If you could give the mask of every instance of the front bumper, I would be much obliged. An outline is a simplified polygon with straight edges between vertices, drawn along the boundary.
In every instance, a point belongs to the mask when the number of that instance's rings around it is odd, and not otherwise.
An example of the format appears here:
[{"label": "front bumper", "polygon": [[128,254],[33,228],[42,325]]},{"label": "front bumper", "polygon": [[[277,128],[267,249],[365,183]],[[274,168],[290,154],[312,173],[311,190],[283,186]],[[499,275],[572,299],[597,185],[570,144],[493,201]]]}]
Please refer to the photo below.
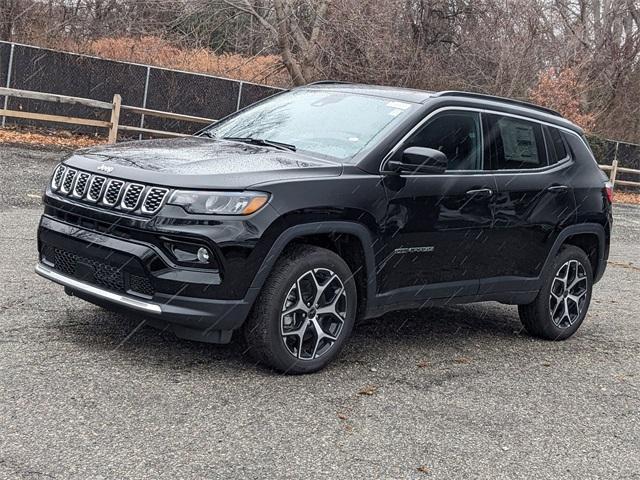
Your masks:
[{"label": "front bumper", "polygon": [[40,261],[35,270],[38,274],[65,287],[66,292],[92,303],[114,310],[124,310],[144,315],[152,325],[171,330],[179,337],[188,339],[213,343],[226,343],[230,340],[232,331],[241,326],[249,312],[252,302],[247,299],[228,299],[210,298],[214,287],[220,288],[220,277],[215,272],[197,271],[171,266],[154,245],[113,237],[65,223],[43,215],[38,234]]}]

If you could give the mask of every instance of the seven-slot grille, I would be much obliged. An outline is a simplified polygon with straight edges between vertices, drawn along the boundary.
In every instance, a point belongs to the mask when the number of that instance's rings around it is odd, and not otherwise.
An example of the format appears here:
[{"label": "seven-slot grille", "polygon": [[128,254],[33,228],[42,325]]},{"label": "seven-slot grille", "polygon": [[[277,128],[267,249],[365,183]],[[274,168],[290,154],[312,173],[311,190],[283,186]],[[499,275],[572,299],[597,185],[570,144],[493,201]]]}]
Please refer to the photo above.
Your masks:
[{"label": "seven-slot grille", "polygon": [[85,194],[87,189],[88,183],[91,176],[90,174],[81,171],[78,175],[73,192],[73,196],[78,198],[82,198]]},{"label": "seven-slot grille", "polygon": [[96,203],[101,197],[102,189],[106,181],[105,177],[98,176],[94,176],[91,180],[89,190],[87,194],[87,200]]},{"label": "seven-slot grille", "polygon": [[60,188],[62,180],[63,180],[66,169],[63,165],[59,165],[54,172],[52,181],[51,186],[54,190],[56,190]]},{"label": "seven-slot grille", "polygon": [[162,204],[163,201],[167,195],[168,189],[153,187],[148,190],[141,210],[145,213],[152,213],[158,210]]},{"label": "seven-slot grille", "polygon": [[51,182],[52,190],[64,195],[69,195],[77,199],[97,204],[104,207],[115,208],[130,212],[138,210],[142,213],[147,215],[156,214],[168,197],[169,189],[145,185],[137,183],[130,183],[120,180],[92,174],[59,165],[54,172]]},{"label": "seven-slot grille", "polygon": [[139,184],[129,184],[126,188],[125,192],[123,196],[121,204],[121,208],[125,209],[130,211],[135,209],[138,205],[144,186]]},{"label": "seven-slot grille", "polygon": [[121,191],[125,183],[122,181],[111,179],[108,183],[106,189],[102,202],[108,206],[114,206],[118,200],[120,196]]},{"label": "seven-slot grille", "polygon": [[68,194],[72,191],[73,184],[77,171],[73,169],[67,169],[60,189],[62,193]]}]

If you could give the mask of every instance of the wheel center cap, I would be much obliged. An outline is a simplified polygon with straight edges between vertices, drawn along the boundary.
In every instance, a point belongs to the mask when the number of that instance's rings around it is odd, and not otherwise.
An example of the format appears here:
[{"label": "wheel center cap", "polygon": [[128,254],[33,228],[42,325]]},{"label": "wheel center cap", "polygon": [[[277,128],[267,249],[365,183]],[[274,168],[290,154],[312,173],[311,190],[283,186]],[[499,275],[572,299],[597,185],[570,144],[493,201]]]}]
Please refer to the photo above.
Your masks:
[{"label": "wheel center cap", "polygon": [[316,315],[317,311],[315,307],[313,307],[309,310],[308,315],[309,318],[314,318]]}]

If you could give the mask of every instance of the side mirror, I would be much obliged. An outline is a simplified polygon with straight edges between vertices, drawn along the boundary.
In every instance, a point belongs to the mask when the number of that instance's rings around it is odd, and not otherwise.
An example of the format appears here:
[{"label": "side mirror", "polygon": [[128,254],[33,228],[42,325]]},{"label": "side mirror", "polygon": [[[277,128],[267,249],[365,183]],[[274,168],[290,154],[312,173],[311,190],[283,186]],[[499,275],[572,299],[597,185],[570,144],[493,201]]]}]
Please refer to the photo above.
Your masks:
[{"label": "side mirror", "polygon": [[435,149],[413,146],[408,148],[403,151],[402,160],[392,160],[388,162],[389,168],[398,173],[407,172],[413,173],[436,174],[440,174],[445,172],[448,164],[448,160],[445,154]]}]

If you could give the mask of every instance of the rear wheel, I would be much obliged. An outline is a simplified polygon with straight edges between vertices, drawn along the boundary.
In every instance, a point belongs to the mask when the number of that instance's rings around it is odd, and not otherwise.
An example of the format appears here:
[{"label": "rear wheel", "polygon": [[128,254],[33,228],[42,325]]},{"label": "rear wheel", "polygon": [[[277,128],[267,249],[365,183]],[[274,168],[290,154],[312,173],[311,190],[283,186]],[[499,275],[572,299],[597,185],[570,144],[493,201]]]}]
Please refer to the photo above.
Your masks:
[{"label": "rear wheel", "polygon": [[551,340],[564,340],[575,333],[583,321],[587,313],[591,298],[593,282],[593,276],[591,264],[585,252],[577,247],[568,245],[563,247],[548,270],[543,275],[543,285],[537,297],[531,304],[519,306],[520,319],[528,332],[532,335]]},{"label": "rear wheel", "polygon": [[244,326],[244,336],[250,355],[258,361],[279,371],[295,374],[314,372],[324,367],[337,356],[351,332],[356,314],[356,288],[351,271],[345,261],[333,252],[320,247],[303,245],[291,248],[277,262]]}]

